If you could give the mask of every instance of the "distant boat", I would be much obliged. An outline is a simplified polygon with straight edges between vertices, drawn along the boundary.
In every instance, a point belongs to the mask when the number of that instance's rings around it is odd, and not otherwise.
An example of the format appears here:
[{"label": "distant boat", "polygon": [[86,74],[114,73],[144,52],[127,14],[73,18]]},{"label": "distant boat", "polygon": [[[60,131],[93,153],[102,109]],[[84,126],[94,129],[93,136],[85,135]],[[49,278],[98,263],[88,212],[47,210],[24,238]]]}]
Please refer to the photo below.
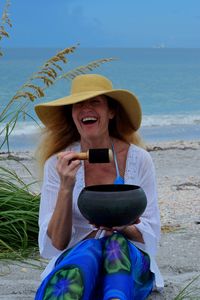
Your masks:
[{"label": "distant boat", "polygon": [[153,48],[161,49],[166,48],[166,45],[164,43],[160,43],[160,44],[154,46]]}]

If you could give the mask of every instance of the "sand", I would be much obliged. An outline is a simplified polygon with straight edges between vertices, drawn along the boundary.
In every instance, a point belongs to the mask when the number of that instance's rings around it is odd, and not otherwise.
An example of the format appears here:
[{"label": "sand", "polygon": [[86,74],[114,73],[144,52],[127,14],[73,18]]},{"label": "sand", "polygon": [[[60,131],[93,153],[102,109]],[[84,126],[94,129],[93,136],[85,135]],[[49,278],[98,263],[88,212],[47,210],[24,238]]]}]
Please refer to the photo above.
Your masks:
[{"label": "sand", "polygon": [[[200,142],[196,141],[186,142],[179,141],[173,142],[159,143],[148,145],[148,149],[153,159],[155,165],[157,177],[159,202],[161,216],[162,230],[162,235],[157,260],[159,266],[165,281],[165,289],[161,292],[154,292],[148,299],[167,300],[171,300],[194,278],[200,274],[200,194]],[[9,299],[16,300],[21,299],[26,300],[34,299],[35,292],[40,282],[40,276],[41,270],[27,265],[17,265],[1,261],[0,264],[0,299],[9,300]],[[35,178],[37,172],[34,161],[30,152],[19,152],[12,154],[18,159],[31,169]],[[15,168],[16,172],[22,176],[29,183],[32,179],[22,167],[17,163],[7,159],[7,154],[0,154],[5,160],[1,163],[10,168]],[[190,299],[200,299],[200,291],[196,288],[200,286],[200,278],[192,284],[193,294]],[[39,192],[39,185],[34,185],[33,189]],[[45,261],[36,263],[44,267]]]}]

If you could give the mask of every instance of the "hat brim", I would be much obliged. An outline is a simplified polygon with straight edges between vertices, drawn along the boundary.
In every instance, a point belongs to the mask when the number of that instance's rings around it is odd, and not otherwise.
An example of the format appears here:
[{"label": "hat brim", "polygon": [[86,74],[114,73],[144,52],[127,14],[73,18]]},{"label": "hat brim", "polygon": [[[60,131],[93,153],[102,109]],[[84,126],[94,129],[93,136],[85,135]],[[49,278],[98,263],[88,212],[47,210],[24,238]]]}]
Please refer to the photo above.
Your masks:
[{"label": "hat brim", "polygon": [[35,111],[39,118],[46,127],[50,124],[53,116],[61,111],[63,106],[71,105],[80,102],[85,101],[94,97],[102,95],[106,95],[119,102],[125,111],[132,125],[134,130],[136,130],[140,127],[141,123],[141,116],[142,116],[140,103],[135,95],[126,90],[106,90],[100,91],[83,92],[70,95],[53,101],[40,104],[35,106]]}]

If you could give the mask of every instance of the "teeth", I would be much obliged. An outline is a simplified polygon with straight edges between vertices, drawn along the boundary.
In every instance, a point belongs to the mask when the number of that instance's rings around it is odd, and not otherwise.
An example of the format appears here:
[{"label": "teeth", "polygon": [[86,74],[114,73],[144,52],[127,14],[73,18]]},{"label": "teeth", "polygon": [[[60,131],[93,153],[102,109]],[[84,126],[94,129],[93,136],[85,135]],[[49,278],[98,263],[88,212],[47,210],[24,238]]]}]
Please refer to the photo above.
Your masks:
[{"label": "teeth", "polygon": [[94,117],[86,117],[81,120],[84,122],[91,121],[95,121],[98,119]]}]

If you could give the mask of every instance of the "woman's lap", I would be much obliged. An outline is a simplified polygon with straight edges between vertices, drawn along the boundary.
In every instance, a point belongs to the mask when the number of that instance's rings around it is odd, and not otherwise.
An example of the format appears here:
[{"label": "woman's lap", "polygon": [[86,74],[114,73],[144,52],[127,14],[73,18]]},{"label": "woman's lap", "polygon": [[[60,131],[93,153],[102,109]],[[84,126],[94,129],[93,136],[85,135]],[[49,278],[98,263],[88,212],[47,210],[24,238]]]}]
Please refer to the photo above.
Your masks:
[{"label": "woman's lap", "polygon": [[149,269],[150,262],[149,257],[138,249],[130,242],[125,239],[123,235],[116,233],[111,236],[98,239],[91,239],[83,241],[70,250],[63,254],[57,261],[54,269],[43,281],[36,295],[35,300],[57,300],[61,299],[70,300],[75,299],[90,300],[106,300],[113,297],[121,299],[146,299],[152,289],[154,276]]}]

